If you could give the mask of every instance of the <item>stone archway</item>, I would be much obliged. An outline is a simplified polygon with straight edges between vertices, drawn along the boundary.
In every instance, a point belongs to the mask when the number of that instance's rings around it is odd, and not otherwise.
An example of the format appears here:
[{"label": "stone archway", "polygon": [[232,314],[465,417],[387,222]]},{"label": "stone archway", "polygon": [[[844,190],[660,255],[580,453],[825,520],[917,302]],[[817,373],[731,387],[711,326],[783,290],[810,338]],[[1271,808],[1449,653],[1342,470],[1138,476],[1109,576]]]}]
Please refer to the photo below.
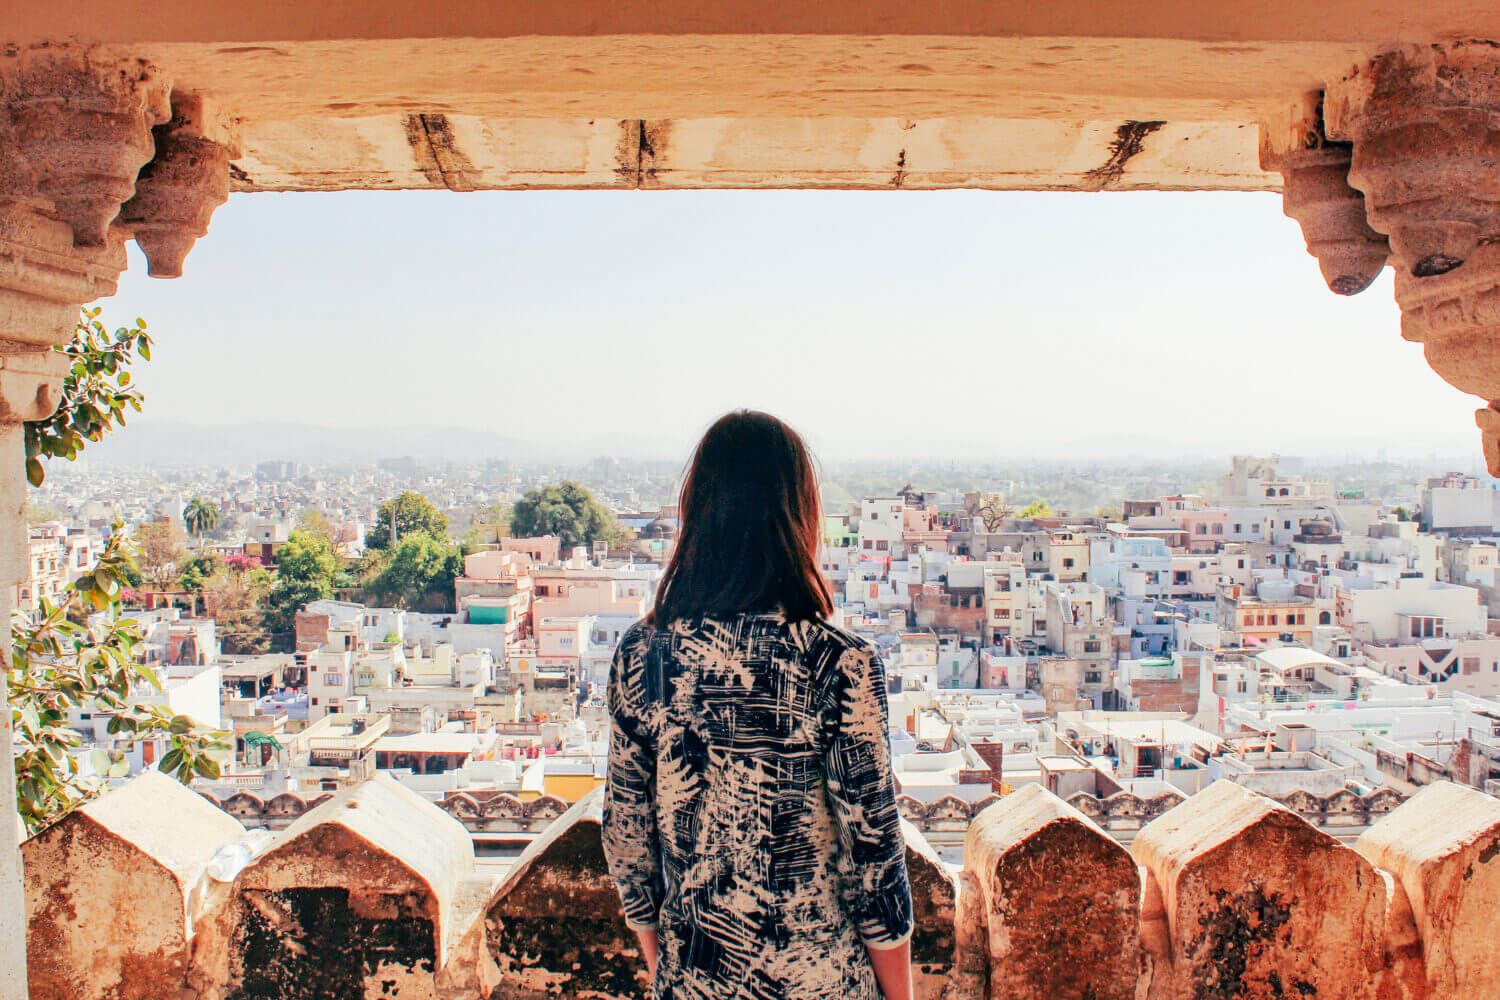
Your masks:
[{"label": "stone archway", "polygon": [[[113,294],[130,238],[143,248],[151,275],[174,278],[230,191],[435,188],[449,189],[806,187],[1127,190],[1280,190],[1331,290],[1352,295],[1392,262],[1404,338],[1423,344],[1428,363],[1448,382],[1486,402],[1476,414],[1490,471],[1500,473],[1500,236],[1500,205],[1488,180],[1500,125],[1500,10],[1448,0],[1378,9],[1350,0],[1315,6],[1286,0],[1211,9],[1175,1],[1141,8],[1067,0],[1047,5],[836,3],[820,5],[611,4],[485,5],[396,0],[378,7],[161,4],[147,19],[136,4],[62,0],[21,6],[0,32],[0,311],[0,621],[25,574],[23,424],[55,411],[65,363],[51,348],[68,340],[80,305]],[[0,822],[0,931],[19,936],[22,911],[14,823]],[[0,980],[25,981],[14,948],[0,962]],[[14,799],[13,775],[0,768],[0,800]]]}]

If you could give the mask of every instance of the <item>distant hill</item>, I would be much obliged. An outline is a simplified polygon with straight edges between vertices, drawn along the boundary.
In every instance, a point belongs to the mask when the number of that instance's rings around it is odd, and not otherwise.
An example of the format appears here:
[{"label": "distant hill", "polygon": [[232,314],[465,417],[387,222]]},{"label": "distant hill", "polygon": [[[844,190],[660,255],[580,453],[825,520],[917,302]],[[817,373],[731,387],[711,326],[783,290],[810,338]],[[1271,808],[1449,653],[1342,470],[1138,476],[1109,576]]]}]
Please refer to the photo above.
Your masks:
[{"label": "distant hill", "polygon": [[345,463],[366,465],[385,458],[411,456],[427,461],[480,461],[492,458],[525,461],[557,458],[557,450],[489,432],[455,427],[401,427],[335,428],[298,424],[265,423],[230,425],[195,425],[143,422],[133,423],[86,450],[89,461],[96,466],[244,466],[271,459],[320,464]]}]

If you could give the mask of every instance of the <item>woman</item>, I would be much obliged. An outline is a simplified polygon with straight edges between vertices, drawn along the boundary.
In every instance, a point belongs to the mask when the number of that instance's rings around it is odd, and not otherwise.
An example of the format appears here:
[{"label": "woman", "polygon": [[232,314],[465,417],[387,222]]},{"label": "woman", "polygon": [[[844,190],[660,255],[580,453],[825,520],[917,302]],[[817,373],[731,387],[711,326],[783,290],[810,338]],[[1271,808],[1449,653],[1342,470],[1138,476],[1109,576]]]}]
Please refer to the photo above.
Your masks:
[{"label": "woman", "polygon": [[654,612],[622,637],[610,674],[609,705],[613,723],[604,816],[604,848],[631,927],[637,932],[660,999],[909,1000],[912,907],[889,755],[886,692],[882,665],[868,644],[826,622],[833,603],[818,563],[822,518],[813,463],[799,436],[774,416],[741,410],[719,419],[699,442],[682,490],[678,542],[658,588]]}]

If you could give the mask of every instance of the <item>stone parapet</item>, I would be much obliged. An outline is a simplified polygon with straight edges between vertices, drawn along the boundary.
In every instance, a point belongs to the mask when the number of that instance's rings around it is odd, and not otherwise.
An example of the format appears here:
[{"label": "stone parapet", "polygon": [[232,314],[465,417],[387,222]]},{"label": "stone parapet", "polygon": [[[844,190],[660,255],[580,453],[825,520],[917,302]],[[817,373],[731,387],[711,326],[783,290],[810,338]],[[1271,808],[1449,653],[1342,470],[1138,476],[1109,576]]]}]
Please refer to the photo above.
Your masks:
[{"label": "stone parapet", "polygon": [[[1383,1000],[1482,1000],[1500,997],[1500,967],[1489,924],[1500,899],[1500,802],[1460,785],[1433,784],[1383,817],[1349,849],[1275,802],[1222,780],[1145,823],[1128,852],[1083,811],[1034,785],[992,802],[972,820],[961,871],[942,863],[910,824],[905,825],[916,918],[912,947],[918,996],[924,1000],[1090,997],[1100,1000],[1249,1000],[1308,997]],[[445,1000],[536,1000],[554,997],[644,998],[644,965],[606,870],[600,839],[600,797],[594,792],[555,821],[499,880],[478,873],[468,832],[449,813],[384,777],[327,797],[273,835],[258,855],[246,858],[243,828],[235,818],[160,775],[148,774],[103,797],[27,842],[28,944],[34,997],[427,997]]]}]

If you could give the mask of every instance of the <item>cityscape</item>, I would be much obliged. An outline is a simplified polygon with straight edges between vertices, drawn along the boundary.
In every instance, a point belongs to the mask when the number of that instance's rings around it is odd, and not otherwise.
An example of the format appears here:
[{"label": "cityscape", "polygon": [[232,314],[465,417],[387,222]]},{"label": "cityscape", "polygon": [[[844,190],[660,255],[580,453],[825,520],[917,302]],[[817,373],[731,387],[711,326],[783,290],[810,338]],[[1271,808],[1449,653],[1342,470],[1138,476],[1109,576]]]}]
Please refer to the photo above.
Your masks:
[{"label": "cityscape", "polygon": [[[902,811],[946,861],[960,863],[968,821],[995,799],[1038,784],[1078,807],[1125,845],[1151,817],[1224,781],[1273,797],[1347,843],[1425,784],[1442,779],[1500,795],[1500,495],[1488,478],[1379,462],[1340,465],[1336,479],[1309,461],[1234,455],[1219,472],[1197,465],[1136,470],[1019,465],[1007,470],[911,466],[831,466],[825,471],[823,568],[837,597],[835,623],[876,645],[888,669],[892,749]],[[609,725],[603,697],[615,643],[647,610],[676,533],[672,465],[604,458],[570,467],[492,460],[461,466],[406,457],[339,469],[271,459],[244,469],[56,468],[30,505],[31,578],[18,588],[18,608],[33,614],[91,569],[111,534],[130,539],[136,571],[123,596],[161,690],[138,680],[135,695],[225,737],[214,772],[191,783],[250,827],[277,831],[322,797],[384,774],[461,820],[485,863],[502,866],[604,781]],[[119,784],[163,761],[168,738],[115,733],[100,709],[73,711],[85,783]]]}]

